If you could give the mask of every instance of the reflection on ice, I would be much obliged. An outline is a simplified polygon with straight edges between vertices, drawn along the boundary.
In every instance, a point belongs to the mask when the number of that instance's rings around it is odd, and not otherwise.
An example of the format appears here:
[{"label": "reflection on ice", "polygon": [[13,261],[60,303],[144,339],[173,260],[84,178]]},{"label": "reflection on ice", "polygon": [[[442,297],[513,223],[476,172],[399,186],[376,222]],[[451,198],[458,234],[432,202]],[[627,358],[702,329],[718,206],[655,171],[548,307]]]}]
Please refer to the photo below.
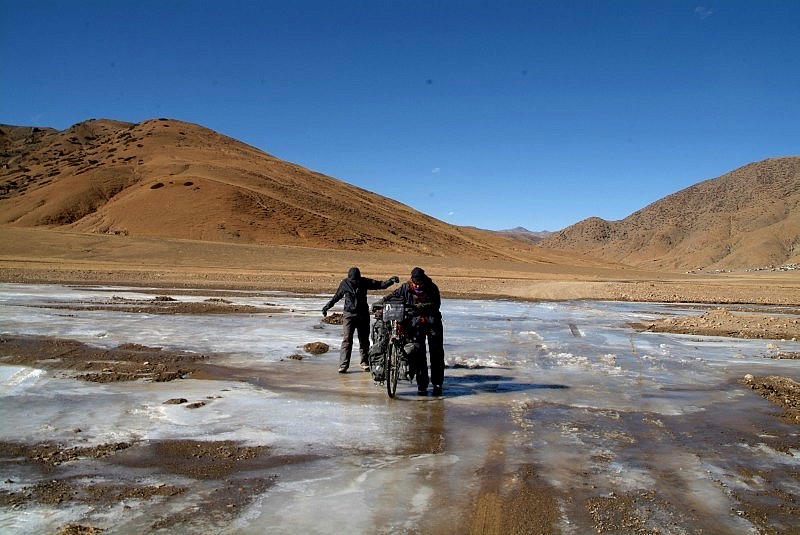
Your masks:
[{"label": "reflection on ice", "polygon": [[[321,324],[319,311],[327,296],[292,296],[270,293],[225,294],[229,302],[263,308],[285,307],[286,312],[263,314],[162,315],[62,307],[71,303],[105,302],[121,291],[126,299],[151,299],[157,292],[119,288],[83,288],[0,284],[0,334],[32,334],[68,338],[107,348],[130,343],[211,354],[222,363],[242,370],[241,376],[229,381],[182,380],[164,383],[85,384],[50,370],[0,364],[0,413],[3,442],[58,442],[70,446],[180,439],[230,441],[270,447],[272,455],[296,459],[257,475],[275,477],[275,484],[213,530],[229,533],[364,531],[369,532],[455,531],[445,527],[466,526],[465,513],[481,491],[486,462],[499,459],[499,479],[523,465],[532,466],[553,492],[576,496],[574,503],[561,502],[560,530],[577,534],[592,526],[578,500],[655,488],[666,502],[699,508],[712,519],[703,524],[735,533],[750,533],[754,527],[742,517],[729,515],[734,499],[726,488],[757,490],[767,482],[764,476],[744,477],[741,467],[768,475],[781,492],[797,493],[797,480],[777,475],[800,464],[797,454],[788,454],[763,443],[734,444],[738,432],[751,432],[753,418],[763,420],[775,410],[748,390],[730,386],[743,374],[799,376],[796,361],[775,361],[762,358],[768,342],[634,332],[626,323],[654,318],[668,311],[660,304],[594,302],[528,303],[505,301],[445,300],[443,307],[447,365],[444,400],[412,398],[413,385],[404,384],[393,401],[363,373],[336,374],[337,351],[295,362],[285,359],[309,341],[321,341],[338,348],[340,327]],[[52,532],[69,521],[79,521],[124,533],[147,530],[160,509],[143,507],[123,521],[124,508],[101,511],[79,502],[65,508],[26,504],[24,516],[9,507],[0,507],[0,531],[19,533]],[[35,484],[38,475],[6,458],[2,463],[2,491],[15,492]],[[203,403],[196,409],[163,402],[176,397]],[[781,439],[797,444],[797,429],[783,427]],[[179,300],[202,300],[209,297],[201,293],[173,296]],[[688,512],[680,521],[688,526],[704,516]],[[183,499],[187,502],[208,489],[200,484]],[[775,342],[788,351],[800,351],[800,343]],[[138,479],[142,474],[121,472],[107,477]],[[670,306],[669,314],[689,313]],[[172,483],[166,476],[153,484]]]}]

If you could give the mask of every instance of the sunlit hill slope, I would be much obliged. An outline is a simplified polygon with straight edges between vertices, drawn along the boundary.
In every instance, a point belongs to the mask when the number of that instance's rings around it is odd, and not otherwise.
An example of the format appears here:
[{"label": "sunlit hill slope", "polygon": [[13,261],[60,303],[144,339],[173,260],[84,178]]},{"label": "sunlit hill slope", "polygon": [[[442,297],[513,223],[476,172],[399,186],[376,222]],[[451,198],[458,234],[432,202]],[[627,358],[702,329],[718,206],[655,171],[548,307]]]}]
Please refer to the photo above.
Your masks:
[{"label": "sunlit hill slope", "polygon": [[706,180],[659,200],[619,221],[608,221],[598,218],[589,218],[552,235],[541,242],[543,246],[581,252],[609,260],[648,269],[684,270],[701,269],[743,269],[785,265],[800,262],[800,156],[791,156],[765,160],[747,165],[717,178]]},{"label": "sunlit hill slope", "polygon": [[0,224],[8,227],[32,227],[93,234],[171,238],[242,244],[287,245],[317,248],[397,252],[437,256],[467,256],[565,264],[607,264],[562,251],[548,251],[489,231],[450,225],[393,200],[280,159],[258,149],[198,125],[170,119],[155,119],[136,124],[110,120],[88,120],[66,130],[0,125]]}]

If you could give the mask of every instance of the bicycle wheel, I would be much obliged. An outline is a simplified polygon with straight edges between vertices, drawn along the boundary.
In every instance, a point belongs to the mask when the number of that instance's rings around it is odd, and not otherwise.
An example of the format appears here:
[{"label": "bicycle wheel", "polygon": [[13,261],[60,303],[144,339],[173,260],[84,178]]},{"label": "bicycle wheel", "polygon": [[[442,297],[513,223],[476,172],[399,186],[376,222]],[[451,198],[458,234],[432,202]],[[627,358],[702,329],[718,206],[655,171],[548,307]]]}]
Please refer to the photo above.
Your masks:
[{"label": "bicycle wheel", "polygon": [[400,374],[399,349],[394,343],[390,343],[388,348],[386,360],[386,382],[388,395],[393,398],[395,396],[399,374]]}]

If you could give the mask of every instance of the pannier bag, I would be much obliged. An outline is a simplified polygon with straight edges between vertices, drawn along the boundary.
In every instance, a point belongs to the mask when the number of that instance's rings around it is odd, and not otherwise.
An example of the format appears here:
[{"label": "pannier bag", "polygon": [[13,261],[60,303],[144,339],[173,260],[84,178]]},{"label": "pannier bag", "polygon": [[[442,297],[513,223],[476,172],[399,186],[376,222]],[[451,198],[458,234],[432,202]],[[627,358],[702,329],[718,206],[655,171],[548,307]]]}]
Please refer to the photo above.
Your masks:
[{"label": "pannier bag", "polygon": [[372,344],[369,349],[368,356],[370,367],[373,377],[376,382],[381,382],[385,380],[384,361],[389,342],[390,334],[390,326],[383,318],[383,310],[380,306],[373,305],[373,311],[375,319],[373,323],[370,337]]},{"label": "pannier bag", "polygon": [[393,320],[402,321],[404,312],[404,304],[401,302],[393,302],[392,301],[384,303],[383,314],[383,319],[388,322]]}]

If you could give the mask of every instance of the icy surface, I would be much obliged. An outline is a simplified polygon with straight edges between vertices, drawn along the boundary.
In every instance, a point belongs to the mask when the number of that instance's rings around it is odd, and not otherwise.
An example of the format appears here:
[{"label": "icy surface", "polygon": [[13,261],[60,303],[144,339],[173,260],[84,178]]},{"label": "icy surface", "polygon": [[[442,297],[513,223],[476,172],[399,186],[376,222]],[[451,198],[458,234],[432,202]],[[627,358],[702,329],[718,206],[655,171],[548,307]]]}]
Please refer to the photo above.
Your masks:
[{"label": "icy surface", "polygon": [[[336,374],[340,327],[320,324],[320,309],[329,296],[292,296],[267,292],[224,296],[233,303],[288,311],[268,314],[164,315],[63,309],[54,306],[80,302],[106,302],[116,295],[135,300],[170,294],[168,290],[4,284],[0,286],[0,334],[34,334],[73,339],[108,348],[131,343],[219,355],[224,363],[253,372],[253,381],[182,380],[165,383],[89,384],[37,369],[0,364],[0,440],[22,442],[69,441],[70,445],[160,439],[231,440],[272,447],[275,454],[308,455],[309,461],[275,468],[276,483],[219,532],[250,533],[406,532],[421,529],[434,507],[444,520],[458,515],[474,496],[478,468],[489,458],[498,433],[508,433],[504,446],[507,464],[535,464],[546,483],[562,491],[581,485],[578,474],[592,473],[594,485],[619,491],[654,487],[659,476],[641,457],[642,444],[684,482],[680,485],[728,532],[748,533],[753,529],[744,519],[730,516],[731,500],[718,483],[745,485],[732,467],[735,463],[800,468],[800,459],[773,451],[743,447],[725,453],[736,457],[735,462],[655,440],[646,441],[676,417],[701,417],[708,409],[739,401],[742,408],[769,412],[763,400],[729,384],[746,373],[798,377],[797,362],[764,359],[769,342],[789,351],[800,351],[798,343],[645,333],[637,333],[626,323],[698,311],[657,304],[601,302],[526,303],[496,300],[444,300],[443,307],[447,364],[444,400],[415,397],[415,385],[403,384],[394,401],[364,373]],[[8,533],[47,533],[69,521],[85,521],[124,533],[140,531],[148,521],[116,510],[93,514],[85,506],[69,508],[36,506],[21,514],[6,507],[0,509],[0,531]],[[296,362],[285,358],[312,340],[330,344],[330,353]],[[441,435],[446,446],[441,451],[407,454],[416,440]],[[29,477],[4,463],[0,477],[9,491]],[[162,401],[176,396],[209,402],[200,411]],[[210,296],[175,294],[174,299],[198,301]],[[739,426],[736,415],[721,416],[726,425]],[[565,532],[572,530],[567,513],[562,521]]]}]

